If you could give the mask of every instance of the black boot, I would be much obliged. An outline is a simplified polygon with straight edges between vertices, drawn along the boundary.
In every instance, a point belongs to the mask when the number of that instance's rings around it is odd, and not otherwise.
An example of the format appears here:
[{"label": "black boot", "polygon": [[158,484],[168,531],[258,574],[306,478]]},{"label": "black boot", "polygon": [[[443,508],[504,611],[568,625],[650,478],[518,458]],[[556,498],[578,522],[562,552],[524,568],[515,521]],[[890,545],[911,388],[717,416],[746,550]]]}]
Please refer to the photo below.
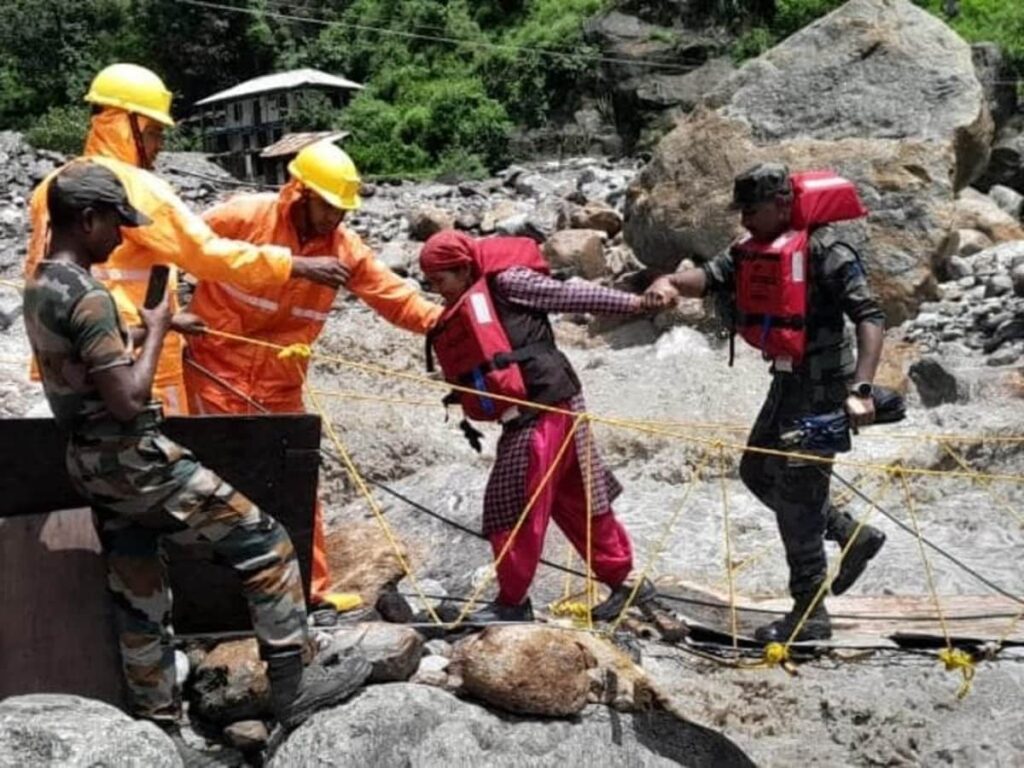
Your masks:
[{"label": "black boot", "polygon": [[293,729],[319,710],[336,705],[359,689],[370,675],[372,665],[362,656],[350,656],[337,659],[327,666],[316,661],[304,667],[300,652],[295,652],[267,658],[267,672],[271,690],[271,705],[275,718],[286,731]]},{"label": "black boot", "polygon": [[[634,585],[626,582],[613,589],[608,598],[592,608],[591,616],[594,621],[612,621],[619,616],[633,591]],[[656,590],[654,586],[648,579],[644,578],[631,605],[640,606],[654,598],[656,594]]]},{"label": "black boot", "polygon": [[[831,585],[831,594],[840,595],[847,591],[863,573],[869,561],[880,551],[886,540],[885,534],[878,529],[868,525],[863,525],[843,559],[838,572]],[[857,522],[847,512],[841,512],[832,505],[828,512],[825,538],[836,542],[845,548],[857,531]]]},{"label": "black boot", "polygon": [[[783,643],[789,641],[794,629],[805,613],[810,602],[818,592],[817,588],[814,591],[794,597],[794,606],[790,613],[777,620],[755,630],[755,639],[765,644],[775,642]],[[832,635],[830,619],[822,598],[812,611],[793,640],[795,642],[829,639]]]},{"label": "black boot", "polygon": [[484,624],[506,622],[512,623],[519,622],[532,622],[534,618],[531,601],[528,597],[523,603],[513,606],[506,605],[499,603],[493,603],[469,614],[464,621],[468,624]]}]

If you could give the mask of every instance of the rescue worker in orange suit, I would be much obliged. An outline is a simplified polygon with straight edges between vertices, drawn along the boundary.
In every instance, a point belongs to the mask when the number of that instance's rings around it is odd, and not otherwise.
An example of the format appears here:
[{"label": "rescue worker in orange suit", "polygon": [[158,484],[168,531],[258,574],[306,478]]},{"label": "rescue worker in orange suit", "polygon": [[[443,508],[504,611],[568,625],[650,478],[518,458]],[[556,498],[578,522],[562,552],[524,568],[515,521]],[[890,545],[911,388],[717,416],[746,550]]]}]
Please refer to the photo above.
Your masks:
[{"label": "rescue worker in orange suit", "polygon": [[[293,260],[287,248],[226,240],[214,234],[202,219],[190,212],[169,186],[150,171],[162,145],[163,130],[174,125],[170,114],[171,94],[157,75],[142,67],[124,63],[108,66],[97,75],[84,99],[95,106],[83,154],[113,171],[128,192],[131,203],[154,222],[149,226],[126,231],[124,240],[104,265],[94,267],[93,273],[111,292],[122,316],[130,327],[141,324],[136,306],[142,306],[151,266],[169,263],[202,279],[231,280],[235,285],[255,287],[284,284],[298,277],[337,289],[347,275],[335,257],[323,255]],[[166,414],[187,414],[182,365],[183,339],[176,333],[166,336],[154,382],[153,395],[162,402]],[[45,253],[48,237],[46,197],[49,177],[34,191],[30,205],[32,227],[25,273],[30,276]],[[178,314],[173,328],[180,332],[194,331],[195,326],[186,315]],[[169,291],[176,310],[177,273],[172,268]]]},{"label": "rescue worker in orange suit", "polygon": [[[749,236],[704,265],[661,277],[647,290],[667,300],[715,293],[728,296],[728,312],[736,317],[738,327],[753,324],[755,335],[765,343],[769,328],[763,318],[785,318],[789,311],[783,307],[745,321],[744,298],[757,288],[744,278],[747,263],[786,264],[785,244],[809,236],[792,256],[808,256],[808,268],[799,272],[806,303],[800,322],[788,324],[803,331],[806,347],[799,362],[761,350],[772,362],[772,385],[751,433],[749,447],[779,449],[781,432],[797,418],[845,409],[854,427],[870,424],[875,418],[873,383],[883,346],[884,315],[870,289],[860,257],[853,248],[837,240],[828,227],[800,226],[795,219],[794,181],[785,165],[764,162],[738,175],[734,182],[733,203]],[[755,636],[764,643],[824,639],[831,637],[831,622],[823,600],[814,602],[828,576],[824,540],[828,539],[850,548],[830,586],[833,594],[841,594],[851,586],[885,542],[884,532],[865,524],[861,529],[849,514],[836,508],[829,499],[830,473],[817,463],[750,450],[744,452],[739,469],[742,482],[775,514],[790,571],[789,589],[795,603],[790,613],[756,630]],[[856,357],[845,325],[844,315],[856,326]],[[833,176],[821,189],[846,181]],[[817,451],[824,459],[833,455]]]},{"label": "rescue worker in orange suit", "polygon": [[[419,264],[434,290],[445,299],[446,311],[429,337],[446,379],[452,383],[559,408],[556,412],[513,406],[479,395],[457,395],[468,417],[498,420],[503,425],[484,499],[483,528],[496,558],[513,538],[497,569],[499,593],[494,604],[471,615],[472,622],[532,620],[532,607],[527,594],[541,557],[546,530],[552,518],[582,557],[586,558],[588,537],[588,494],[591,500],[590,546],[592,567],[597,579],[612,589],[609,597],[591,610],[594,620],[613,620],[625,606],[633,588],[626,580],[634,564],[630,537],[613,512],[611,504],[622,489],[595,451],[586,421],[582,422],[556,465],[556,459],[575,422],[570,413],[586,412],[580,381],[565,355],[556,347],[548,312],[588,312],[629,315],[657,309],[662,303],[660,296],[643,297],[581,281],[562,282],[551,278],[535,243],[527,238],[499,238],[476,240],[460,232],[446,231],[431,236],[421,251]],[[493,335],[497,318],[507,350],[494,354],[485,362],[458,360],[489,344],[476,334]],[[521,388],[498,383],[511,364],[518,366]],[[651,600],[655,587],[645,580],[637,590],[636,604]],[[527,503],[537,496],[516,536],[511,535]],[[583,466],[589,467],[590,489],[586,491]],[[554,463],[553,473],[542,489],[540,483]],[[473,373],[457,375],[469,365]]]},{"label": "rescue worker in orange suit", "polygon": [[[345,275],[345,287],[393,325],[424,335],[442,312],[378,260],[356,234],[342,226],[346,213],[360,208],[358,169],[346,153],[331,143],[322,142],[303,148],[289,165],[290,181],[277,193],[241,194],[205,213],[204,220],[219,235],[260,245],[287,246],[301,262],[307,254],[332,253]],[[308,366],[308,359],[279,359],[275,350],[208,334],[191,337],[186,355],[185,376],[191,410],[199,414],[246,414],[260,408],[277,413],[303,413],[303,386]],[[319,336],[336,297],[337,288],[306,283],[244,287],[227,282],[200,280],[188,310],[209,327],[286,346],[294,344],[312,345]],[[311,598],[314,605],[329,602],[330,575],[326,556],[321,507],[318,503],[315,515]]]}]

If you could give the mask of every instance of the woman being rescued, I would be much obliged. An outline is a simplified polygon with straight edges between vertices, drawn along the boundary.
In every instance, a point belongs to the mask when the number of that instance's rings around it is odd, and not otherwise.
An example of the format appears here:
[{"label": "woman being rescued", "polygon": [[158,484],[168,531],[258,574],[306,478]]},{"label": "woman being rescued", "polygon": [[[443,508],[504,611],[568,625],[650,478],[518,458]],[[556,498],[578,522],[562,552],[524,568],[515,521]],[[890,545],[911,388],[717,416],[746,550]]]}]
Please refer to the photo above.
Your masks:
[{"label": "woman being rescued", "polygon": [[[597,456],[586,420],[579,421],[575,436],[551,469],[576,420],[568,413],[585,414],[585,404],[579,380],[567,357],[557,348],[547,312],[584,312],[623,315],[641,314],[662,308],[661,297],[644,297],[580,281],[562,282],[549,277],[550,269],[533,239],[504,237],[477,240],[458,231],[443,231],[431,237],[420,252],[420,266],[431,286],[445,300],[445,311],[428,338],[428,368],[432,350],[448,382],[478,390],[483,394],[452,393],[470,419],[501,422],[502,430],[484,497],[483,530],[497,559],[508,543],[508,550],[497,566],[498,596],[492,606],[473,613],[470,622],[533,620],[528,592],[540,559],[547,526],[552,518],[582,557],[586,560],[588,515],[583,473],[590,474],[591,557],[593,573],[612,593],[592,610],[593,620],[607,621],[618,617],[634,587],[625,583],[633,564],[631,538],[613,513],[611,503],[623,489]],[[548,405],[564,412],[531,409],[485,396],[491,394]],[[634,605],[654,598],[654,586],[645,580],[637,591]],[[530,500],[534,500],[523,523],[512,537],[517,522]],[[537,492],[550,470],[550,479]]]}]

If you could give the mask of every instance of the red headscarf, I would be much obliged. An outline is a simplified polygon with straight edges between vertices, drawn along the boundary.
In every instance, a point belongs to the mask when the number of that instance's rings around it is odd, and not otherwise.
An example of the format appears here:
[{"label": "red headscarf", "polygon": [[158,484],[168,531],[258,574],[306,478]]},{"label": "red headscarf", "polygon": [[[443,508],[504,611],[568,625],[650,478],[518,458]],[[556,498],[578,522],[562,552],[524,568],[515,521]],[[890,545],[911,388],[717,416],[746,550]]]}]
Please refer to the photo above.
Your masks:
[{"label": "red headscarf", "polygon": [[434,234],[426,242],[421,250],[419,258],[422,271],[428,273],[454,269],[468,265],[472,267],[474,272],[479,274],[479,258],[477,253],[476,240],[462,232],[449,229]]},{"label": "red headscarf", "polygon": [[457,230],[444,230],[433,235],[425,243],[420,254],[420,267],[424,273],[455,269],[469,264],[473,278],[500,272],[511,267],[522,266],[547,274],[550,269],[537,244],[531,239],[523,237],[500,237],[477,240]]}]

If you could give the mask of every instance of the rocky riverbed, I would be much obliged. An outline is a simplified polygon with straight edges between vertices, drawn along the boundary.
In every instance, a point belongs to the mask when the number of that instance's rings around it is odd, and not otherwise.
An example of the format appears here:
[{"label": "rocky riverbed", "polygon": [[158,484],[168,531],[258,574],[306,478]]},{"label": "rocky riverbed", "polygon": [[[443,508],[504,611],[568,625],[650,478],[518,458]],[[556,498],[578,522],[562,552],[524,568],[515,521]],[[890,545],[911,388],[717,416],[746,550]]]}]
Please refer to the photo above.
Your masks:
[{"label": "rocky riverbed", "polygon": [[[905,523],[909,499],[883,469],[889,465],[1013,476],[1024,474],[1024,242],[1020,131],[1015,101],[989,87],[999,51],[965,45],[948,28],[902,0],[855,0],[742,69],[708,79],[697,110],[660,142],[650,163],[589,157],[525,163],[482,181],[369,185],[364,208],[348,222],[389,266],[416,283],[418,244],[433,231],[453,226],[476,235],[513,234],[537,238],[560,277],[590,279],[635,290],[685,257],[699,263],[725,245],[737,227],[725,209],[731,175],[755,160],[783,158],[795,168],[829,165],[856,180],[873,214],[845,231],[862,250],[870,279],[891,318],[880,380],[906,394],[909,416],[900,424],[863,430],[835,470]],[[957,699],[959,675],[946,672],[933,656],[882,650],[839,653],[800,665],[798,674],[723,666],[651,639],[633,643],[660,704],[686,719],[683,727],[631,710],[621,716],[594,702],[568,722],[511,716],[455,698],[454,649],[405,639],[379,643],[405,648],[402,663],[375,661],[377,681],[350,703],[312,720],[281,747],[272,765],[471,762],[502,764],[723,765],[1019,765],[1024,751],[1018,712],[1024,700],[1024,659],[1013,649],[979,665],[970,695]],[[742,486],[736,472],[738,452],[768,386],[768,373],[757,353],[739,346],[733,368],[712,306],[693,300],[653,317],[618,323],[587,316],[556,316],[556,335],[580,374],[592,413],[621,421],[596,425],[597,445],[626,488],[615,509],[633,535],[638,564],[667,589],[686,582],[725,592],[725,508],[738,592],[755,598],[785,595],[786,569],[774,519]],[[497,432],[486,425],[483,454],[474,453],[438,401],[444,390],[429,383],[368,374],[348,364],[367,361],[407,375],[423,373],[422,341],[387,325],[360,302],[341,294],[319,343],[311,380],[362,475],[475,530]],[[1020,482],[935,475],[909,478],[909,498],[925,536],[1009,592],[1024,594],[1019,558],[1024,543],[1024,491]],[[430,596],[463,597],[488,578],[488,546],[375,487],[375,498],[408,552],[420,590]],[[321,480],[334,568],[340,587],[373,593],[397,573],[368,506],[340,466],[327,462]],[[25,201],[33,185],[62,158],[36,151],[10,133],[0,135],[0,279],[20,279],[26,231]],[[41,409],[41,392],[24,375],[28,353],[16,290],[0,285],[0,416],[20,416]],[[929,589],[918,543],[890,519],[873,514],[889,541],[852,592],[856,595],[925,595]],[[244,188],[198,156],[168,154],[159,167],[197,210]],[[31,701],[0,704],[0,740],[30,718],[67,718],[68,702]],[[987,589],[963,570],[933,554],[934,582],[939,595],[982,595]],[[583,585],[542,567],[531,595],[542,607]],[[198,679],[229,663],[240,675],[251,658],[234,648],[192,658]],[[613,15],[590,34],[631,34],[642,26]],[[605,686],[596,699],[636,708],[639,697]],[[99,730],[121,728],[117,715],[82,705]],[[820,95],[782,111],[778,94],[813,88]],[[255,726],[235,724],[232,739],[239,748],[262,737]],[[565,563],[566,541],[552,528],[545,555]],[[88,746],[52,729],[49,738],[77,757]],[[869,514],[871,506],[842,492],[854,515]],[[131,731],[141,750],[152,747],[152,733]],[[407,578],[397,588],[412,596],[418,588]],[[51,744],[41,735],[21,744]]]}]

